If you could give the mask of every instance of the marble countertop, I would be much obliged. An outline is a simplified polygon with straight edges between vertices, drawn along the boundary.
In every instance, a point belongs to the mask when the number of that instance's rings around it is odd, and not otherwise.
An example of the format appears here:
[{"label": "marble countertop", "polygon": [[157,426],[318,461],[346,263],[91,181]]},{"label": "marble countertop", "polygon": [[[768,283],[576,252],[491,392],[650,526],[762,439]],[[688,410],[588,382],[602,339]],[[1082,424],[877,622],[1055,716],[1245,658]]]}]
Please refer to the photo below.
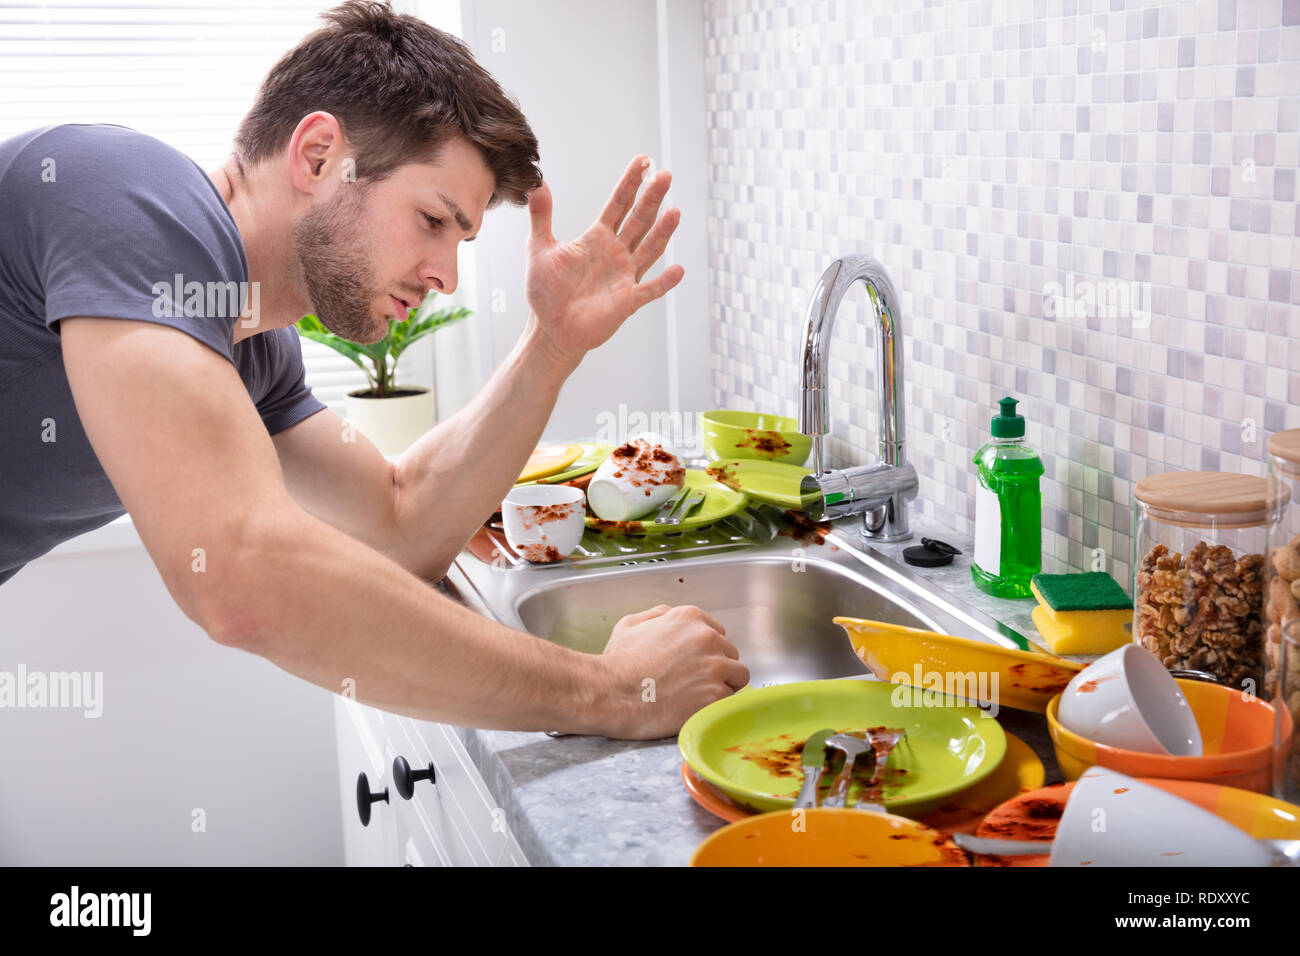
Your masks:
[{"label": "marble countertop", "polygon": [[[553,738],[543,734],[457,728],[519,844],[534,865],[595,866],[685,866],[699,843],[725,823],[695,803],[681,781],[682,760],[675,739],[637,742],[578,736]],[[1035,600],[1003,600],[976,590],[968,572],[973,545],[969,537],[917,516],[912,540],[895,544],[875,544],[871,547],[902,564],[902,548],[918,544],[923,536],[939,538],[962,550],[950,566],[935,569],[911,568],[914,573],[935,579],[952,598],[1012,627],[1031,641],[1041,641],[1030,616]],[[1048,783],[1062,779],[1053,755],[1043,716],[1004,708],[998,718],[1006,730],[1024,739],[1044,761]]]}]

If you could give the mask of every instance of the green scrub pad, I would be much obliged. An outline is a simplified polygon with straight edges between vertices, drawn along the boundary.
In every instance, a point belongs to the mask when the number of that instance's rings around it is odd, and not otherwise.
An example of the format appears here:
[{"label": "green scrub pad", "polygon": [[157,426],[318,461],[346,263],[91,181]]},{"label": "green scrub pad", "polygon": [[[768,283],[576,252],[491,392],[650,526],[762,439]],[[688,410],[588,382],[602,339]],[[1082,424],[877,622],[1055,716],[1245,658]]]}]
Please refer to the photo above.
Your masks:
[{"label": "green scrub pad", "polygon": [[1035,591],[1046,606],[1056,612],[1130,609],[1133,603],[1117,582],[1107,572],[1089,572],[1065,574],[1035,574],[1032,579]]}]

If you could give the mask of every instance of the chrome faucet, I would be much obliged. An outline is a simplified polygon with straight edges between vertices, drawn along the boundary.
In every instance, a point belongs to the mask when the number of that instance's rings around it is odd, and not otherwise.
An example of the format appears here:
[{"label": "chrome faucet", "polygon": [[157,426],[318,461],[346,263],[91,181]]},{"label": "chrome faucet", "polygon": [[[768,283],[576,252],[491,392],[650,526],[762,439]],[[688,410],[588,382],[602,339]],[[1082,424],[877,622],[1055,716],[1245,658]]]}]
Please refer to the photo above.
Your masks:
[{"label": "chrome faucet", "polygon": [[[804,512],[814,521],[854,514],[863,515],[862,537],[874,540],[893,541],[911,538],[907,503],[916,497],[918,482],[915,470],[905,459],[903,343],[897,295],[883,266],[875,259],[861,254],[838,258],[825,270],[813,291],[803,323],[801,355],[800,433],[813,438],[813,473],[803,478],[801,488]],[[846,292],[857,281],[864,283],[874,322],[879,371],[877,386],[879,412],[878,463],[839,470],[824,469],[822,437],[830,433],[828,376],[829,348],[836,314]]]}]

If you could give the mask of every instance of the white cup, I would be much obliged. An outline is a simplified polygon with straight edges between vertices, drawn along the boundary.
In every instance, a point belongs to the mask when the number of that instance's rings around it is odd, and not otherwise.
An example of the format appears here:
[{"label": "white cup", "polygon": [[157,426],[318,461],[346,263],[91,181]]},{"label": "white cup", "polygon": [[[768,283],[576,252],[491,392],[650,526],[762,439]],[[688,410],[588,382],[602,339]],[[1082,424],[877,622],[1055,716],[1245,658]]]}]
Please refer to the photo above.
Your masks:
[{"label": "white cup", "polygon": [[1203,756],[1202,738],[1193,712],[1178,684],[1154,655],[1138,644],[1126,644],[1086,667],[1069,682],[1060,699],[1058,713],[1061,724],[1072,732],[1098,743],[1134,751],[1181,756]]},{"label": "white cup", "polygon": [[680,460],[653,435],[639,435],[615,449],[596,471],[587,487],[587,499],[595,516],[608,521],[625,521],[638,519],[653,512],[681,488],[685,479],[685,470]]},{"label": "white cup", "polygon": [[1245,832],[1199,806],[1166,791],[1105,768],[1094,767],[1084,772],[1075,784],[1057,828],[1050,856],[1049,866],[1163,866],[1270,866],[1274,851]]},{"label": "white cup", "polygon": [[571,486],[538,484],[518,487],[510,492],[502,503],[502,517],[506,539],[512,549],[531,563],[552,563],[568,556],[577,546],[585,529],[584,495],[582,490]]}]

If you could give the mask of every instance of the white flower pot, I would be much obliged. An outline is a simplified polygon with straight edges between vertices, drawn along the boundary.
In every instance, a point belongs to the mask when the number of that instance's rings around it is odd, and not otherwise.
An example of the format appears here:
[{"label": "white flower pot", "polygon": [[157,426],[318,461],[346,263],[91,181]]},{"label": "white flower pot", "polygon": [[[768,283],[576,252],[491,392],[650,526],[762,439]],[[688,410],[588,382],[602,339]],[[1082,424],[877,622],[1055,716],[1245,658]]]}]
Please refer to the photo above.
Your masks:
[{"label": "white flower pot", "polygon": [[380,398],[371,397],[364,391],[349,393],[345,398],[345,417],[385,455],[399,455],[433,426],[435,412],[435,394],[431,389],[403,386],[398,391],[417,393]]}]

